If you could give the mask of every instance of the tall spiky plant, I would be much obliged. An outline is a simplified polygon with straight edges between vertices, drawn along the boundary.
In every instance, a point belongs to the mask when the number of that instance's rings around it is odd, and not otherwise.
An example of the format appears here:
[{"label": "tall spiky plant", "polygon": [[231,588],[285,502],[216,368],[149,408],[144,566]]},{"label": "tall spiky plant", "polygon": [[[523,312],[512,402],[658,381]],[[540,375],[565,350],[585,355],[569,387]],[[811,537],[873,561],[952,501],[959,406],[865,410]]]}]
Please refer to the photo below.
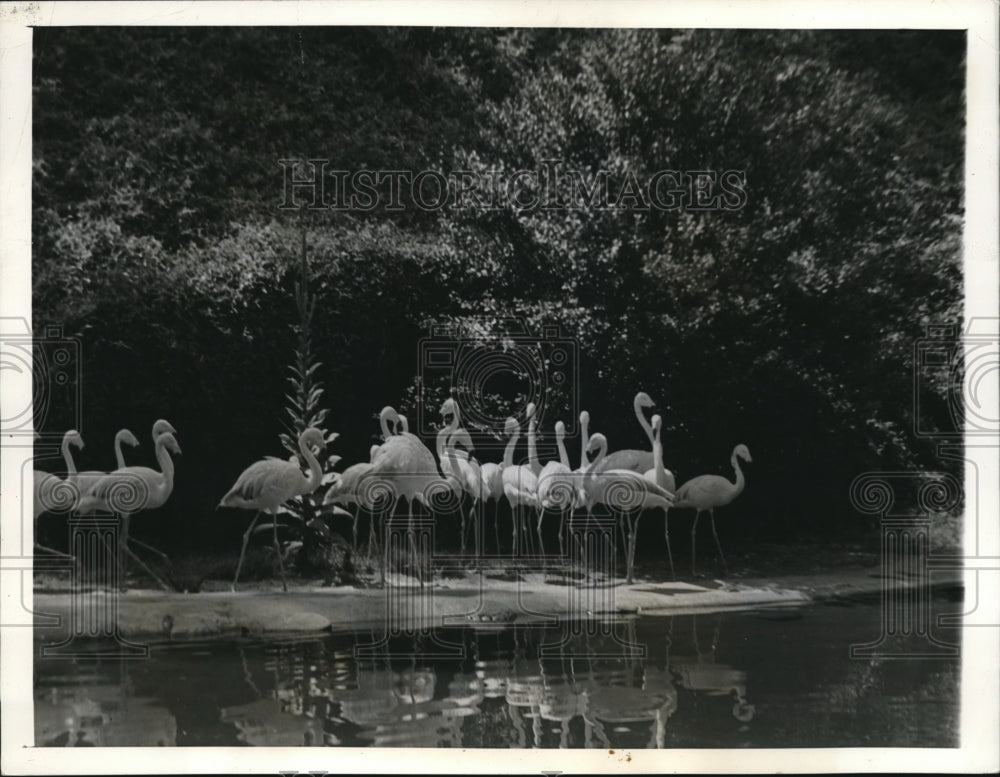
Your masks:
[{"label": "tall spiky plant", "polygon": [[312,348],[312,324],[316,302],[310,290],[310,276],[307,253],[306,236],[303,231],[299,279],[295,283],[295,299],[298,321],[291,326],[296,336],[296,348],[293,362],[289,367],[290,374],[287,379],[292,384],[292,391],[285,396],[288,401],[285,409],[287,416],[285,423],[286,432],[280,434],[281,443],[291,453],[298,456],[298,438],[303,430],[314,427],[323,432],[325,441],[330,442],[337,436],[329,433],[322,426],[330,409],[320,406],[324,390],[322,383],[316,379],[316,372],[323,364],[316,360]]},{"label": "tall spiky plant", "polygon": [[[318,428],[329,445],[339,436],[322,427],[330,409],[320,406],[325,388],[315,376],[322,363],[317,360],[312,348],[312,325],[316,302],[310,288],[311,277],[308,262],[306,236],[303,231],[299,279],[295,283],[295,301],[298,319],[292,327],[296,337],[296,345],[293,362],[289,366],[288,380],[292,388],[285,396],[287,401],[284,424],[286,431],[279,434],[282,445],[299,461],[298,439],[302,431],[309,428]],[[340,457],[330,454],[323,463],[324,472],[321,487],[311,494],[297,497],[283,505],[279,512],[292,519],[287,526],[293,530],[294,538],[286,547],[286,553],[304,550],[308,565],[320,566],[316,559],[328,557],[324,551],[336,542],[324,519],[336,511],[321,504],[326,488],[336,477],[333,468]]]}]

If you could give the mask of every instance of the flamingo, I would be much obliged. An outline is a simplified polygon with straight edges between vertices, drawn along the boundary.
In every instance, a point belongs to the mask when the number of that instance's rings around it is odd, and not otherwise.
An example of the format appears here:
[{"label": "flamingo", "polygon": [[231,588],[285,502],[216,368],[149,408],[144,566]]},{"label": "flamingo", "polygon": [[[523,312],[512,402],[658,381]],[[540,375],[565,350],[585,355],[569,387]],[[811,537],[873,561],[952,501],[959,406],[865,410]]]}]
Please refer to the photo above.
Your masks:
[{"label": "flamingo", "polygon": [[[82,499],[78,510],[84,514],[89,514],[101,509],[110,510],[109,506],[94,494],[94,488],[99,481],[105,477],[108,473],[101,471],[87,471],[77,473],[76,480]],[[116,471],[126,468],[121,446],[123,442],[135,447],[139,446],[139,441],[130,430],[122,428],[116,435],[114,444],[117,464]],[[170,423],[162,418],[153,423],[152,436],[154,447],[159,436],[166,432],[176,435],[176,431]],[[156,549],[150,548],[162,556]],[[137,543],[148,548],[144,543]]]},{"label": "flamingo", "polygon": [[480,465],[480,473],[482,482],[481,491],[484,506],[491,501],[495,502],[493,513],[494,517],[494,528],[497,547],[499,552],[498,514],[500,500],[504,495],[502,469],[502,465],[494,462],[487,462]]},{"label": "flamingo", "polygon": [[644,414],[644,408],[654,407],[654,403],[648,394],[640,391],[634,396],[633,407],[635,415],[647,436],[651,446],[650,450],[627,449],[616,451],[608,455],[601,470],[618,469],[628,469],[641,474],[654,467],[652,446],[654,442],[652,429]]},{"label": "flamingo", "polygon": [[309,477],[305,476],[297,463],[275,459],[265,459],[257,461],[242,472],[234,485],[221,500],[217,507],[234,507],[256,510],[254,518],[244,535],[239,559],[231,590],[235,592],[250,535],[262,511],[270,511],[272,519],[273,542],[282,579],[283,590],[287,592],[287,585],[277,533],[277,509],[287,501],[297,496],[310,494],[321,485],[323,475],[321,466],[312,450],[313,445],[322,450],[326,447],[323,431],[311,426],[300,433],[298,443],[299,451],[309,467]]},{"label": "flamingo", "polygon": [[[372,509],[370,502],[359,493],[359,487],[364,477],[371,471],[379,445],[371,445],[369,462],[359,462],[345,469],[338,479],[330,487],[324,495],[323,506],[331,505],[356,506],[356,511],[353,520],[353,550],[357,553],[357,532],[359,512],[361,507]],[[372,536],[370,531],[369,540],[369,553],[371,552]]]},{"label": "flamingo", "polygon": [[720,557],[723,562],[725,574],[728,575],[728,568],[719,541],[714,521],[714,509],[730,504],[745,488],[745,478],[739,463],[740,458],[748,463],[753,463],[747,445],[739,444],[734,447],[730,461],[736,475],[735,483],[715,474],[698,476],[686,482],[677,490],[675,508],[694,508],[696,512],[691,532],[692,546],[692,575],[695,575],[695,544],[697,523],[702,511],[707,511],[710,516],[712,530]]},{"label": "flamingo", "polygon": [[585,473],[589,465],[587,449],[589,442],[589,425],[590,419],[589,412],[585,410],[580,412],[579,418],[581,429],[581,444],[580,467],[575,471],[581,474]]},{"label": "flamingo", "polygon": [[[100,510],[112,512],[111,506],[95,494],[94,488],[99,481],[109,473],[97,471],[87,471],[77,475],[81,498],[78,508],[82,514],[91,514]],[[121,447],[123,441],[133,447],[137,447],[140,443],[128,429],[120,429],[115,438],[116,471],[126,468]],[[159,419],[152,426],[152,436],[154,447],[159,436],[166,432],[176,435],[176,430],[167,420]],[[168,586],[140,559],[127,546],[125,551],[155,580],[168,591]],[[132,542],[154,553],[166,561],[166,554],[146,543],[131,537]]]},{"label": "flamingo", "polygon": [[[659,486],[669,492],[674,493],[676,489],[674,475],[664,468],[661,439],[662,419],[660,415],[654,415],[652,419],[652,426],[654,434],[653,452],[654,462],[654,467],[643,474],[646,480]],[[664,508],[664,530],[672,578],[676,580],[672,558],[668,526],[668,510]]]},{"label": "flamingo", "polygon": [[38,518],[49,509],[61,504],[59,489],[67,483],[71,490],[69,494],[74,505],[79,501],[79,494],[72,479],[76,474],[76,469],[70,449],[71,445],[82,449],[85,443],[77,430],[69,430],[64,434],[61,446],[61,452],[67,467],[67,476],[65,480],[54,474],[37,470],[33,470],[33,526],[35,539],[34,547],[64,558],[74,558],[69,555],[43,545],[37,541],[38,529]]},{"label": "flamingo", "polygon": [[[60,483],[70,483],[76,491],[75,478],[77,474],[75,463],[70,449],[71,445],[80,449],[85,446],[81,434],[76,430],[68,430],[63,436],[60,451],[66,465],[67,475],[65,479],[60,478],[56,475],[50,473],[34,470],[34,487],[33,518],[36,522],[38,517],[57,501],[53,493]],[[78,490],[73,499],[74,504],[78,503],[79,495]]]},{"label": "flamingo", "polygon": [[165,432],[156,437],[155,452],[160,471],[145,467],[135,466],[125,467],[103,476],[96,482],[81,502],[81,511],[85,510],[82,502],[90,501],[92,505],[95,501],[101,505],[114,506],[113,493],[116,487],[134,488],[135,480],[139,479],[143,485],[140,493],[141,501],[120,513],[122,522],[122,527],[119,539],[119,547],[120,579],[123,590],[126,586],[126,577],[125,554],[127,550],[128,535],[130,518],[133,513],[162,506],[168,499],[173,489],[174,465],[168,450],[176,455],[182,454],[180,448],[172,433]]},{"label": "flamingo", "polygon": [[[520,434],[520,427],[515,418],[508,418],[505,423],[505,431],[510,437],[505,450],[502,474],[504,493],[512,508],[514,525],[513,532],[513,550],[516,554],[517,545],[518,527],[520,520],[520,507],[526,507],[536,509],[538,505],[537,494],[538,476],[530,464],[513,465],[513,453]],[[530,420],[535,414],[535,405],[530,402],[527,408],[527,416]]]},{"label": "flamingo", "polygon": [[[624,486],[629,492],[641,496],[641,503],[637,506],[643,509],[658,508],[667,509],[673,504],[674,495],[632,470],[622,469],[601,470],[601,466],[607,455],[608,440],[602,433],[592,435],[588,449],[588,454],[596,451],[597,455],[590,463],[584,487],[589,504],[608,504],[610,495],[617,487]],[[629,523],[629,532],[628,545],[626,549],[627,583],[633,583],[633,564],[638,517],[635,523]],[[614,510],[618,505],[610,504]]]},{"label": "flamingo", "polygon": [[380,412],[380,421],[386,440],[376,453],[370,475],[392,483],[398,496],[407,502],[408,518],[408,536],[412,552],[416,551],[412,528],[413,502],[418,501],[428,508],[428,492],[443,483],[447,486],[438,473],[437,463],[433,454],[416,435],[406,431],[393,435],[388,435],[388,424],[390,420],[400,425],[400,417],[392,406],[387,406]]},{"label": "flamingo", "polygon": [[[564,443],[565,433],[565,424],[559,420],[555,425],[555,432],[559,461],[548,462],[543,468],[538,478],[537,498],[541,508],[538,524],[538,534],[543,553],[544,549],[541,531],[542,517],[546,509],[561,512],[567,511],[571,514],[576,506],[586,501],[586,496],[580,484],[580,478],[572,471]],[[559,532],[560,556],[564,553],[563,534],[563,520],[560,514]]]},{"label": "flamingo", "polygon": [[[437,451],[442,471],[446,477],[452,476],[457,479],[460,489],[470,495],[472,500],[472,514],[474,522],[478,503],[482,497],[483,487],[480,467],[470,455],[473,448],[471,438],[466,430],[459,428],[460,420],[460,411],[457,402],[452,398],[447,398],[440,409],[440,413],[445,424],[437,434]],[[465,515],[463,512],[461,532],[462,553],[465,553],[465,536],[466,530]],[[458,452],[453,445],[460,440],[466,448],[466,452]],[[478,544],[478,524],[475,529]]]},{"label": "flamingo", "polygon": [[[470,515],[475,536],[475,546],[478,552],[480,545],[480,536],[478,516],[478,504],[483,498],[483,485],[481,467],[472,454],[474,449],[470,435],[466,429],[458,429],[451,437],[449,443],[449,449],[452,459],[452,464],[457,474],[461,490],[470,495],[472,503]],[[465,527],[463,524],[462,533],[462,552],[465,553]],[[466,450],[456,451],[455,444],[461,444]]]},{"label": "flamingo", "polygon": [[116,459],[116,468],[119,469],[126,467],[122,450],[122,444],[125,443],[133,447],[139,446],[139,441],[130,430],[123,428],[116,433],[114,444]]}]

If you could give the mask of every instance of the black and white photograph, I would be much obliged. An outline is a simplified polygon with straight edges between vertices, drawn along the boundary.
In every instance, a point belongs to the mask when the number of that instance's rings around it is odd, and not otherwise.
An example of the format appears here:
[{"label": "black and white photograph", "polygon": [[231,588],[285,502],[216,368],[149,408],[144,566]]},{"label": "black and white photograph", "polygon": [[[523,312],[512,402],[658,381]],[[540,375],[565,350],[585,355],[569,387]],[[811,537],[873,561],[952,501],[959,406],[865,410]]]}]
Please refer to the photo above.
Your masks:
[{"label": "black and white photograph", "polygon": [[2,382],[3,769],[5,773],[655,772],[988,771],[1000,768],[1000,559],[996,4],[798,4],[544,3],[0,3]]}]

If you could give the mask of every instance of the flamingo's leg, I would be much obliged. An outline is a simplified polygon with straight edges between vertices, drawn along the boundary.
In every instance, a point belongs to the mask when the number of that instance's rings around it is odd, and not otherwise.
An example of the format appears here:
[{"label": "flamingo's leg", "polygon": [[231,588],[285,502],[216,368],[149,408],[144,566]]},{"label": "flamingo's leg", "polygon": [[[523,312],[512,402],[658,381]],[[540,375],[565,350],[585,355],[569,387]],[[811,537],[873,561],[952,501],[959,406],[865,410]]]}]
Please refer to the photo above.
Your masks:
[{"label": "flamingo's leg", "polygon": [[670,543],[668,524],[668,516],[669,510],[664,508],[664,531],[666,542],[668,557],[672,579],[676,581],[676,576],[672,559],[672,553]]},{"label": "flamingo's leg", "polygon": [[60,557],[65,558],[71,559],[75,559],[75,557],[69,554],[64,553],[48,547],[36,542],[34,545],[36,550],[42,550]]},{"label": "flamingo's leg", "polygon": [[127,572],[126,553],[130,518],[130,514],[126,513],[122,513],[121,518],[121,531],[119,539],[118,557],[119,581],[119,588],[123,591],[127,590]]},{"label": "flamingo's leg", "polygon": [[261,514],[259,509],[255,515],[248,529],[245,533],[243,539],[241,551],[236,571],[231,589],[235,593],[236,587],[244,559],[247,546],[250,536],[255,525]]},{"label": "flamingo's leg", "polygon": [[696,532],[697,524],[701,511],[700,509],[696,509],[696,512],[691,532],[691,538],[692,552],[691,561],[692,577],[696,576],[695,562],[696,556]]},{"label": "flamingo's leg", "polygon": [[558,535],[560,558],[560,564],[564,554],[564,524],[566,517],[566,510],[560,510],[558,518],[559,521],[558,526]]},{"label": "flamingo's leg", "polygon": [[411,559],[412,568],[419,580],[422,587],[423,585],[423,578],[422,569],[420,568],[413,525],[413,502],[409,498],[407,501],[408,508],[407,525],[407,541]]},{"label": "flamingo's leg", "polygon": [[164,560],[169,561],[169,559],[167,555],[161,551],[150,545],[133,537],[130,541],[135,544],[159,556]]},{"label": "flamingo's leg", "polygon": [[512,524],[513,529],[512,536],[512,556],[516,556],[517,552],[517,545],[518,523],[519,518],[518,511],[518,504],[512,500],[511,504]]},{"label": "flamingo's leg", "polygon": [[360,505],[357,505],[353,516],[352,533],[352,551],[356,554],[358,550],[357,542],[358,534],[358,524],[360,509]]},{"label": "flamingo's leg", "polygon": [[278,539],[277,528],[277,507],[271,511],[272,519],[273,542],[278,561],[278,563],[283,587],[283,591],[287,592],[287,585],[281,550]]},{"label": "flamingo's leg", "polygon": [[132,558],[136,563],[166,591],[170,591],[175,590],[168,585],[147,566],[131,549],[126,546],[125,550],[126,554]]},{"label": "flamingo's leg", "polygon": [[634,580],[634,557],[637,544],[637,528],[641,513],[636,515],[634,521],[629,516],[629,542],[628,553],[627,576],[627,583],[631,584]]},{"label": "flamingo's leg", "polygon": [[500,499],[494,500],[494,515],[493,513],[494,521],[494,530],[496,546],[498,556],[500,553],[499,526]]},{"label": "flamingo's leg", "polygon": [[718,551],[723,564],[725,576],[728,576],[728,567],[724,557],[716,530],[716,527],[714,521],[714,509],[710,509],[709,511],[711,527]]},{"label": "flamingo's leg", "polygon": [[544,542],[542,532],[542,527],[544,512],[544,507],[538,511],[538,519],[536,529],[539,542],[539,552],[542,558],[542,562],[544,567],[545,559]]}]

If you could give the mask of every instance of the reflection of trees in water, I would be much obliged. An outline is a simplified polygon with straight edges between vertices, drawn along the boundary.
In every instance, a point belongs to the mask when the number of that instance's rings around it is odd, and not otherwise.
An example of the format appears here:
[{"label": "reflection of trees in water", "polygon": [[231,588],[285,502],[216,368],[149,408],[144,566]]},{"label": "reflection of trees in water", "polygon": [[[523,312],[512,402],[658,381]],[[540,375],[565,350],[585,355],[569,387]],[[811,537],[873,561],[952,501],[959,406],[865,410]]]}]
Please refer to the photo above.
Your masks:
[{"label": "reflection of trees in water", "polygon": [[173,715],[151,698],[135,697],[129,674],[129,662],[121,660],[101,661],[74,661],[74,668],[83,673],[83,678],[73,677],[73,683],[48,683],[44,689],[37,686],[34,696],[35,716],[35,741],[37,746],[135,746],[148,747],[177,745],[177,724]]}]

